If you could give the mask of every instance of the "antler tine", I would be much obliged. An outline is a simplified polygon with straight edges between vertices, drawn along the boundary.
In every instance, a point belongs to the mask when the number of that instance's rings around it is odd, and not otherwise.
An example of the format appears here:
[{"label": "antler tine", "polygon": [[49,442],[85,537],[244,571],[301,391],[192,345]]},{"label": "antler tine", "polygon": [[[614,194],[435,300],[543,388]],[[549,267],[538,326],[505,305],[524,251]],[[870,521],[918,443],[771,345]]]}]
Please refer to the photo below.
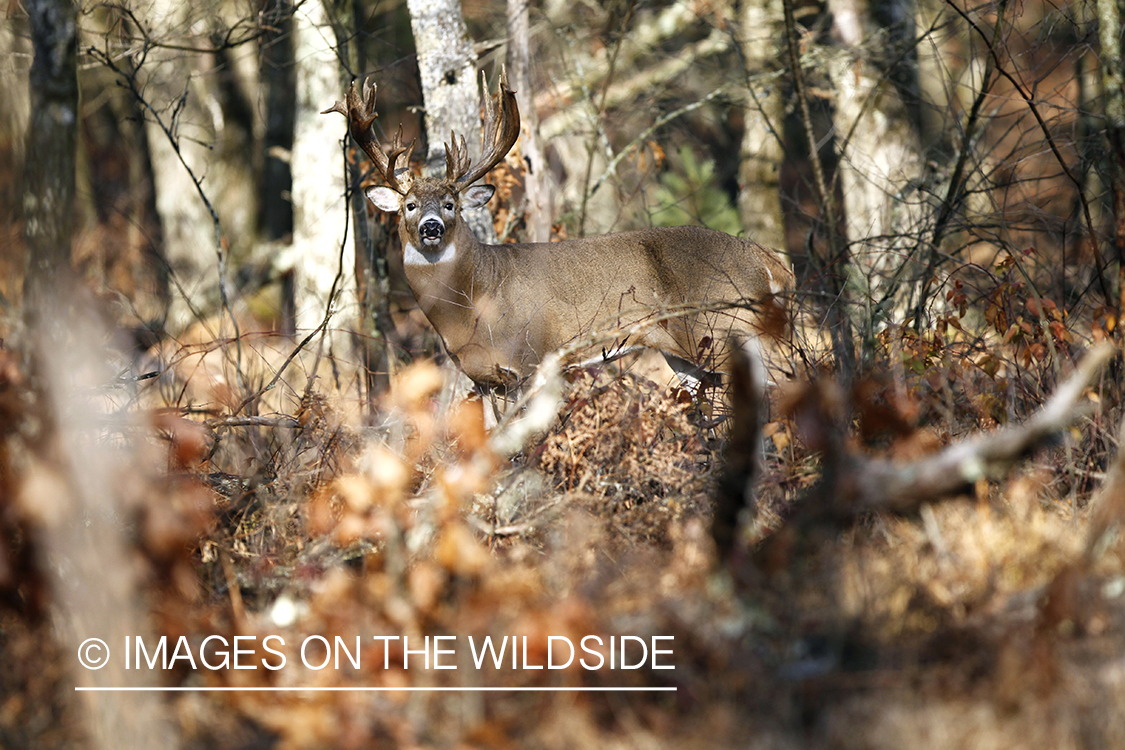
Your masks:
[{"label": "antler tine", "polygon": [[[396,182],[399,175],[409,169],[409,163],[416,145],[416,141],[413,138],[408,145],[404,146],[402,142],[402,127],[401,123],[392,142],[392,150],[388,160],[388,170],[393,172]],[[402,155],[402,167],[395,169],[394,165],[396,159]]]},{"label": "antler tine", "polygon": [[364,82],[361,95],[353,81],[346,95],[346,105],[342,102],[336,102],[333,106],[321,113],[339,112],[348,118],[350,133],[358,145],[362,148],[386,182],[389,187],[400,193],[405,193],[407,188],[399,182],[395,167],[398,157],[405,153],[407,164],[414,147],[414,141],[407,147],[403,147],[401,140],[401,125],[395,137],[390,154],[383,151],[379,144],[372,127],[377,115],[375,108],[377,85],[373,82]]},{"label": "antler tine", "polygon": [[482,70],[482,78],[486,116],[484,126],[484,152],[479,163],[471,169],[462,135],[459,148],[455,137],[451,148],[447,144],[447,178],[468,186],[501,162],[518,138],[520,130],[520,118],[514,93],[508,86],[506,71],[502,66],[497,94],[488,95],[487,77]]},{"label": "antler tine", "polygon": [[467,147],[463,136],[459,137],[456,133],[451,131],[451,140],[445,144],[446,154],[446,172],[448,180],[460,181],[462,176],[469,170],[470,164]]}]

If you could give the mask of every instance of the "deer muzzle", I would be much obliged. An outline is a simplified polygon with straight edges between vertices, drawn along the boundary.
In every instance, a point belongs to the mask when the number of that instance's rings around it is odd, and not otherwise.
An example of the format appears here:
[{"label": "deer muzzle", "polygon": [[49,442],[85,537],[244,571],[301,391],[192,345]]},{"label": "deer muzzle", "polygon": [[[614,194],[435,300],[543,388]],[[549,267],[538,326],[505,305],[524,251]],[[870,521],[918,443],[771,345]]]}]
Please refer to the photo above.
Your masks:
[{"label": "deer muzzle", "polygon": [[439,243],[444,235],[445,229],[444,223],[438,218],[434,217],[428,217],[421,222],[419,226],[419,235],[424,245],[435,245]]}]

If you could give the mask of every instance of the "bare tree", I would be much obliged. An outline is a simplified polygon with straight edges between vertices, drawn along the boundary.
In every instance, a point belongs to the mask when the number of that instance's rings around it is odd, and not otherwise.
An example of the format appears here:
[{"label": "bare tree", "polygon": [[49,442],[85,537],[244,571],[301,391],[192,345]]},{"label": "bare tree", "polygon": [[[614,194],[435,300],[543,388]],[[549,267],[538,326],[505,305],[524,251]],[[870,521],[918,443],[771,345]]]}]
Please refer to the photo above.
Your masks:
[{"label": "bare tree", "polygon": [[[408,5],[417,53],[425,108],[425,129],[428,145],[426,154],[427,172],[434,173],[445,168],[444,142],[451,132],[464,137],[469,149],[470,158],[475,160],[480,154],[480,93],[478,87],[477,60],[458,0],[409,0]],[[486,208],[465,213],[475,233],[485,242],[496,242],[496,234]]]},{"label": "bare tree", "polygon": [[259,43],[260,52],[259,77],[264,107],[263,162],[260,180],[259,228],[264,240],[273,241],[289,238],[293,231],[292,178],[290,160],[294,137],[296,107],[294,99],[296,93],[295,56],[293,30],[293,4],[288,0],[266,0],[262,9],[264,30]]},{"label": "bare tree", "polygon": [[[902,322],[911,294],[910,283],[919,275],[908,268],[914,264],[914,249],[929,213],[918,188],[925,166],[917,121],[902,91],[916,82],[910,16],[904,12],[897,15],[899,27],[885,27],[874,23],[874,8],[862,0],[831,0],[829,7],[834,17],[833,31],[843,49],[829,61],[828,72],[835,90],[835,137],[840,160],[838,172],[844,203],[847,238],[851,246],[852,279],[857,299],[865,308],[858,317],[868,329],[882,321]],[[890,70],[906,70],[896,82]]]},{"label": "bare tree", "polygon": [[[265,29],[259,44],[260,52],[259,73],[264,109],[263,160],[259,178],[259,230],[264,241],[291,243],[294,229],[294,215],[292,199],[293,184],[291,159],[294,142],[296,111],[296,79],[293,6],[289,0],[265,0],[262,11]],[[293,272],[282,274],[281,311],[281,333],[292,337],[296,331],[296,304]]]},{"label": "bare tree", "polygon": [[1125,310],[1125,57],[1122,53],[1122,8],[1120,0],[1098,0],[1097,5],[1101,51],[1103,86],[1105,97],[1106,133],[1109,143],[1111,182],[1115,221],[1113,239],[1119,268],[1118,273],[1119,295],[1118,304],[1119,310]]},{"label": "bare tree", "polygon": [[157,208],[163,228],[164,255],[172,272],[174,294],[167,327],[174,333],[197,321],[200,315],[230,305],[232,289],[230,256],[246,254],[251,247],[257,218],[256,183],[249,154],[253,135],[253,111],[246,100],[241,76],[246,72],[230,50],[248,53],[255,34],[227,7],[217,2],[204,7],[175,5],[162,0],[146,7],[119,6],[121,35],[105,34],[93,53],[103,63],[115,70],[121,83],[128,86],[143,108],[155,182]]},{"label": "bare tree", "polygon": [[[283,267],[291,269],[294,275],[297,332],[302,335],[320,326],[328,314],[332,314],[339,325],[350,329],[354,323],[355,299],[354,251],[346,233],[352,226],[348,216],[349,207],[341,198],[340,174],[343,159],[338,124],[320,114],[325,107],[339,97],[343,73],[334,46],[333,16],[324,2],[302,4],[295,14],[294,24],[297,67],[296,114],[292,161],[294,220],[293,244],[287,249]],[[331,336],[331,347],[340,355],[345,354],[344,338]]]},{"label": "bare tree", "polygon": [[30,117],[27,134],[26,156],[27,164],[23,197],[24,231],[28,255],[24,288],[25,317],[34,329],[46,321],[43,315],[55,302],[71,297],[59,287],[70,284],[71,240],[78,129],[77,32],[75,5],[67,0],[36,0],[27,4],[34,55],[29,75]]},{"label": "bare tree", "polygon": [[520,149],[526,164],[525,193],[528,240],[536,242],[550,241],[554,212],[555,183],[547,165],[545,145],[539,131],[539,118],[534,96],[536,92],[532,85],[530,43],[529,0],[508,0],[507,10],[509,39],[507,57],[508,75],[515,90],[521,117],[522,134],[520,142]]},{"label": "bare tree", "polygon": [[786,246],[779,185],[781,168],[784,158],[783,136],[784,100],[781,82],[775,74],[781,56],[776,42],[783,37],[782,9],[780,0],[746,0],[741,4],[739,18],[740,49],[748,77],[749,99],[744,111],[745,124],[740,151],[738,204],[742,226],[749,238],[785,253]]},{"label": "bare tree", "polygon": [[[368,217],[368,203],[361,185],[367,177],[366,166],[357,156],[347,158],[346,192],[351,225],[352,250],[350,268],[354,277],[356,312],[352,325],[354,347],[362,363],[363,385],[368,395],[385,389],[396,366],[396,358],[386,335],[394,328],[390,310],[390,279],[385,252],[388,242],[379,242],[377,227]],[[335,34],[341,92],[368,68],[362,21],[367,7],[362,0],[326,0],[325,7]]]}]

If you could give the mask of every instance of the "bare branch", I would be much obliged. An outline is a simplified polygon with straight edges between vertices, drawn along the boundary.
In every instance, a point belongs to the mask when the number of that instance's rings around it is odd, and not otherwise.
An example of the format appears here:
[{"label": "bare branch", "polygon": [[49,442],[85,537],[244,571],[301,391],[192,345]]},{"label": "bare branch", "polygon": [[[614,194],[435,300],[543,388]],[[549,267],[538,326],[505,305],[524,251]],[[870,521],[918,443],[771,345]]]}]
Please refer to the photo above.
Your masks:
[{"label": "bare branch", "polygon": [[1083,403],[1082,397],[1085,390],[1116,352],[1115,347],[1107,343],[1092,349],[1086,354],[1068,380],[1063,383],[1048,402],[1025,422],[992,432],[975,434],[946,448],[937,454],[909,463],[870,458],[848,453],[835,457],[826,456],[826,461],[837,461],[840,467],[832,488],[822,487],[821,491],[830,505],[832,514],[850,516],[873,510],[887,510],[900,513],[912,512],[931,500],[955,493],[975,483],[978,479],[1001,477],[1017,463],[1048,444],[1055,436],[1089,411],[1090,403]]}]

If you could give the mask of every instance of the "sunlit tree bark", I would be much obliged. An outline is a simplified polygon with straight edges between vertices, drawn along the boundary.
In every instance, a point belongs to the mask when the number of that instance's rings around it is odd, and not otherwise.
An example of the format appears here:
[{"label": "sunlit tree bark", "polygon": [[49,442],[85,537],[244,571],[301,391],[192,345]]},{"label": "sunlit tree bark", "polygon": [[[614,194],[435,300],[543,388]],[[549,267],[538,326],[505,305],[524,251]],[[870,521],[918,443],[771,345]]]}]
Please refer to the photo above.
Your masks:
[{"label": "sunlit tree bark", "polygon": [[896,36],[872,21],[873,8],[862,0],[830,0],[829,7],[834,17],[833,31],[843,49],[830,62],[827,70],[835,89],[835,136],[840,159],[838,174],[844,202],[845,224],[852,260],[852,279],[857,301],[865,308],[856,315],[868,330],[886,321],[902,322],[910,300],[911,284],[917,277],[914,256],[926,211],[916,190],[925,166],[916,120],[903,96],[903,79],[897,85],[890,69],[906,68],[904,79],[915,72],[910,52],[891,43]]},{"label": "sunlit tree bark", "polygon": [[[292,269],[294,280],[297,335],[302,336],[321,325],[329,311],[333,314],[329,329],[350,329],[354,323],[355,299],[354,249],[345,234],[350,225],[347,204],[341,200],[342,132],[338,119],[322,115],[324,108],[342,97],[342,78],[340,62],[333,47],[334,33],[330,15],[324,3],[303,3],[294,16],[296,43],[296,112],[294,145],[292,156],[294,231],[293,243],[282,266]],[[332,335],[331,346],[336,355],[344,356],[343,338]],[[339,296],[334,300],[329,297],[334,289]]]},{"label": "sunlit tree bark", "polygon": [[[481,136],[479,75],[476,56],[466,27],[459,0],[407,0],[417,53],[425,108],[425,129],[428,147],[426,153],[427,169],[432,175],[445,170],[445,144],[451,132],[464,136],[472,160],[479,157]],[[497,236],[486,208],[464,212],[476,234],[482,241],[494,242]]]},{"label": "sunlit tree bark", "polygon": [[781,59],[777,45],[783,34],[781,1],[777,0],[745,0],[740,9],[740,42],[743,60],[750,78],[750,96],[744,112],[745,124],[740,153],[739,178],[740,191],[738,204],[742,226],[749,237],[762,244],[786,252],[786,246],[779,188],[780,171],[784,156],[781,131],[784,117],[784,104],[780,80],[771,78],[758,85],[753,78],[773,71]]},{"label": "sunlit tree bark", "polygon": [[[164,254],[172,275],[172,299],[167,328],[179,332],[232,300],[233,291],[231,256],[245,257],[250,249],[257,221],[257,186],[248,154],[253,137],[253,112],[244,95],[243,68],[239,61],[251,48],[224,49],[226,36],[218,30],[236,25],[240,19],[222,17],[227,8],[218,2],[191,6],[160,0],[130,10],[125,26],[130,37],[156,40],[160,43],[120,64],[121,50],[108,35],[99,46],[102,62],[115,61],[121,82],[131,87],[144,112],[158,211],[163,229]],[[213,49],[212,54],[192,54],[191,48]]]},{"label": "sunlit tree bark", "polygon": [[1111,179],[1114,213],[1114,244],[1118,265],[1119,311],[1125,311],[1125,58],[1122,54],[1122,0],[1098,0],[1097,5],[1101,51],[1103,87],[1105,98],[1106,132],[1109,143]]}]

